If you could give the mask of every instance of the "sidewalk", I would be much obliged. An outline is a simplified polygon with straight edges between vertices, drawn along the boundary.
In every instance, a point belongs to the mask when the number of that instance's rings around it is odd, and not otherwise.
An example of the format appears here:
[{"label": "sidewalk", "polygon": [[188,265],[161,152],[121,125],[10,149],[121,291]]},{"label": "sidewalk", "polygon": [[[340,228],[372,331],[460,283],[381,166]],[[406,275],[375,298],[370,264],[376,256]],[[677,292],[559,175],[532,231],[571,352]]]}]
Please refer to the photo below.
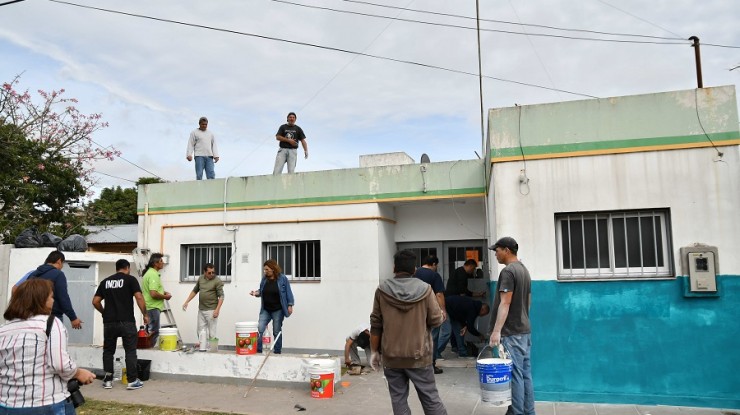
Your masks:
[{"label": "sidewalk", "polygon": [[[254,415],[278,415],[303,413],[329,415],[344,415],[354,413],[366,415],[387,415],[391,413],[390,401],[385,381],[380,371],[359,376],[345,375],[338,384],[333,398],[323,400],[311,398],[308,385],[285,385],[276,382],[266,383],[257,382],[245,399],[244,395],[251,380],[247,378],[238,384],[215,383],[211,377],[206,383],[194,378],[186,379],[160,375],[155,373],[142,389],[129,391],[119,382],[114,382],[114,389],[104,390],[100,381],[83,387],[82,392],[86,398],[107,401],[115,401],[176,408]],[[481,402],[478,381],[475,369],[460,367],[445,367],[443,374],[436,376],[438,389],[450,415],[503,415],[507,408],[495,407]],[[658,406],[594,404],[551,402],[536,402],[537,415],[740,415],[738,411],[724,411],[716,409]],[[415,392],[412,386],[409,401],[413,414],[424,414]],[[305,411],[298,412],[296,405],[303,407]]]}]

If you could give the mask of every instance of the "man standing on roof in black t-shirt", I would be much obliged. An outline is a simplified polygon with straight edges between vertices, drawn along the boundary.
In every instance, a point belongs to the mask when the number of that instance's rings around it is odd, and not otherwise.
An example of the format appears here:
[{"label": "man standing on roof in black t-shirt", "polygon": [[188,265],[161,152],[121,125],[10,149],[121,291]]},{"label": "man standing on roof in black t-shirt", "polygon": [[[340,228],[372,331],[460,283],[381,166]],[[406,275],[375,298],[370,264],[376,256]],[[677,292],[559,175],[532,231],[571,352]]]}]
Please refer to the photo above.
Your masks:
[{"label": "man standing on roof in black t-shirt", "polygon": [[116,263],[117,273],[103,280],[99,285],[92,301],[93,306],[102,314],[104,325],[103,367],[106,373],[103,382],[103,387],[111,390],[114,366],[113,361],[118,338],[121,337],[125,353],[125,358],[127,377],[130,381],[127,389],[140,389],[144,384],[138,379],[137,358],[137,331],[133,308],[133,301],[135,297],[137,305],[143,315],[144,325],[148,324],[148,317],[144,300],[138,280],[129,274],[130,270],[130,262],[124,259],[120,259]]},{"label": "man standing on roof in black t-shirt", "polygon": [[278,175],[282,173],[283,167],[287,162],[288,168],[288,173],[294,173],[297,159],[297,155],[298,143],[300,142],[304,151],[304,158],[308,159],[308,148],[305,134],[301,128],[295,124],[297,117],[294,112],[290,112],[287,117],[287,123],[280,126],[275,138],[279,141],[279,150],[276,157],[273,174]]}]

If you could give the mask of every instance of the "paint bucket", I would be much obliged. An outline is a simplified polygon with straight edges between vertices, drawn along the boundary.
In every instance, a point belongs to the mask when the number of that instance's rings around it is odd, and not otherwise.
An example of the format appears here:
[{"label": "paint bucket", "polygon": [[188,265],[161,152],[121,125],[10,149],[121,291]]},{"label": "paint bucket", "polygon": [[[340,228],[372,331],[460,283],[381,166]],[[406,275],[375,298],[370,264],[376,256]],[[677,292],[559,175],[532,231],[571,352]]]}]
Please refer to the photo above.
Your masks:
[{"label": "paint bucket", "polygon": [[503,345],[499,345],[496,349],[492,349],[493,355],[498,357],[483,359],[480,358],[484,351],[491,346],[486,345],[481,350],[476,361],[475,368],[478,369],[478,376],[480,383],[481,400],[497,406],[502,406],[511,404],[511,370],[513,366],[511,359],[506,359],[506,352]]},{"label": "paint bucket", "polygon": [[258,346],[257,344],[258,340],[258,326],[257,322],[236,322],[236,355],[247,355],[256,354]]},{"label": "paint bucket", "polygon": [[160,342],[160,349],[163,351],[173,351],[177,350],[178,336],[177,328],[162,328],[159,330]]},{"label": "paint bucket", "polygon": [[[511,404],[511,376],[513,364],[511,359],[497,358],[487,358],[481,359],[479,354],[476,364],[479,376],[481,393],[481,400],[496,406],[502,406]],[[481,355],[487,346],[481,350]]]},{"label": "paint bucket", "polygon": [[334,373],[335,361],[328,359],[317,359],[309,362],[308,373],[309,373],[310,389],[311,397],[321,399],[332,398],[334,394]]}]

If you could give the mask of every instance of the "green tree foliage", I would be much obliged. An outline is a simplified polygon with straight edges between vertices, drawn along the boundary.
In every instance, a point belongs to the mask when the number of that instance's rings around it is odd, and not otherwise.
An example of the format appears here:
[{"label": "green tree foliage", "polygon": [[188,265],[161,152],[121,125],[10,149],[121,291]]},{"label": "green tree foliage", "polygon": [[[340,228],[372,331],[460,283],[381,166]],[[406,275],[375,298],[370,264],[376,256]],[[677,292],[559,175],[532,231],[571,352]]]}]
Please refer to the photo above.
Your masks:
[{"label": "green tree foliage", "polygon": [[[88,224],[97,225],[137,224],[137,216],[137,189],[133,188],[124,188],[118,187],[104,188],[101,192],[99,198],[88,204],[85,210]],[[145,184],[162,183],[161,179],[154,177],[144,177],[137,180],[137,185]]]},{"label": "green tree foliage", "polygon": [[90,203],[85,210],[89,225],[95,225],[135,224],[137,221],[136,209],[137,203],[137,191],[133,188],[122,188],[118,186],[114,188],[104,188],[101,192],[99,198]]},{"label": "green tree foliage", "polygon": [[160,183],[164,183],[166,182],[157,177],[140,177],[136,183],[137,187],[138,185],[153,184]]},{"label": "green tree foliage", "polygon": [[40,141],[28,140],[20,128],[9,124],[0,124],[0,166],[0,199],[4,205],[0,212],[0,238],[5,242],[12,242],[23,229],[33,226],[42,232],[49,231],[63,237],[73,233],[80,233],[79,225],[82,219],[77,213],[77,206],[81,198],[85,193],[85,189],[79,179],[81,175],[80,164],[71,162],[63,155],[57,152],[50,153],[47,145]]}]

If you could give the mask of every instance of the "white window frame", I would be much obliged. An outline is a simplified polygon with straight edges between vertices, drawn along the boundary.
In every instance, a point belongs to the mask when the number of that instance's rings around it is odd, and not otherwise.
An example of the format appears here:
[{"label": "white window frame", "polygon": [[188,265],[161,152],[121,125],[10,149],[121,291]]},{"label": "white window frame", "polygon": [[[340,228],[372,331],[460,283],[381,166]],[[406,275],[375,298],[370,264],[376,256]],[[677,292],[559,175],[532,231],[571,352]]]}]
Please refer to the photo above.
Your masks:
[{"label": "white window frame", "polygon": [[[655,278],[662,279],[675,277],[673,266],[670,221],[670,213],[668,209],[653,209],[649,210],[639,210],[600,212],[588,212],[556,213],[555,218],[557,249],[558,273],[558,280],[595,280],[638,279]],[[652,218],[653,228],[652,232],[654,240],[660,239],[660,251],[658,251],[658,244],[654,244],[655,266],[644,266],[642,247],[642,236],[639,237],[641,266],[629,266],[630,262],[628,250],[626,246],[627,237],[625,236],[625,247],[620,248],[625,252],[626,267],[617,267],[615,249],[621,249],[615,246],[614,229],[614,220],[638,218],[638,233],[643,235],[640,218]],[[581,231],[582,246],[579,254],[583,256],[584,268],[565,268],[562,226],[564,221],[582,220]],[[586,220],[595,220],[596,230],[596,247],[598,267],[586,267],[585,227],[582,222]],[[608,257],[602,262],[599,249],[598,224],[600,219],[605,219],[607,226]],[[573,249],[568,262],[573,263]],[[658,263],[658,257],[662,257],[662,265]],[[655,224],[659,222],[660,226],[659,233]],[[625,226],[625,234],[629,229]]]},{"label": "white window frame", "polygon": [[[264,256],[265,260],[270,259],[276,260],[283,270],[283,273],[292,281],[321,281],[321,269],[320,240],[308,240],[306,241],[300,241],[264,242]],[[313,268],[314,275],[294,275],[299,268],[303,269],[302,274],[308,271]],[[308,244],[313,245],[313,255],[309,256],[308,249]],[[289,255],[282,254],[286,250],[290,250]],[[285,263],[289,260],[290,264]],[[288,260],[286,256],[290,257]]]},{"label": "white window frame", "polygon": [[[196,282],[202,273],[202,266],[197,266],[193,273],[190,272],[190,260],[193,250],[197,249],[206,251],[206,261],[202,264],[209,263],[213,263],[220,279],[225,282],[231,282],[232,274],[233,247],[231,243],[214,243],[210,244],[187,244],[181,245],[181,271],[180,282]],[[214,259],[214,254],[216,249],[220,249],[227,250],[221,255],[226,258],[224,263],[217,263]]]}]

